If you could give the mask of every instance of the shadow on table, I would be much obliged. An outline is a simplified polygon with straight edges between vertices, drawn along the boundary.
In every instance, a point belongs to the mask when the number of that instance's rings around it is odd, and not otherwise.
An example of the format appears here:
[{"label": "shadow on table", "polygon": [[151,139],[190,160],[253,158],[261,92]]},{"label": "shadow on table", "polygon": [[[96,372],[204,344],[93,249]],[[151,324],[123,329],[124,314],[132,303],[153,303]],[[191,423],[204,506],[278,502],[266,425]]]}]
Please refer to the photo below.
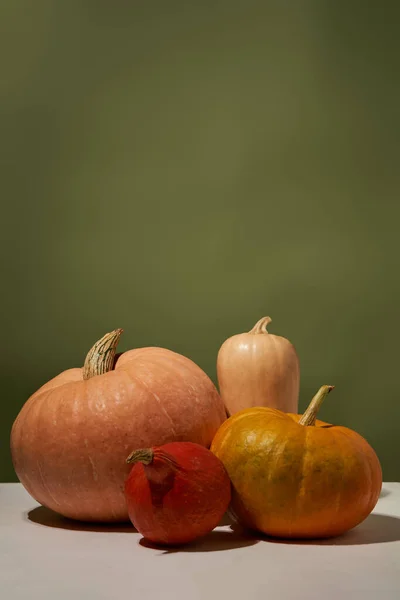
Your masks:
[{"label": "shadow on table", "polygon": [[69,519],[43,506],[39,506],[25,513],[25,518],[31,522],[42,526],[79,531],[102,532],[127,533],[137,533],[136,529],[129,523],[108,523],[82,522]]},{"label": "shadow on table", "polygon": [[154,544],[142,538],[139,540],[139,544],[147,548],[157,549],[161,551],[161,555],[170,554],[178,552],[191,552],[195,553],[231,550],[255,545],[261,541],[260,538],[240,528],[233,527],[227,530],[221,530],[215,529],[205,536],[188,544],[176,546],[165,546]]},{"label": "shadow on table", "polygon": [[[163,550],[162,554],[168,554],[174,552],[200,552],[219,551],[244,547],[254,545],[262,541],[266,542],[295,545],[332,546],[345,546],[382,543],[400,541],[400,518],[393,516],[378,514],[370,515],[363,523],[343,535],[333,538],[317,540],[287,540],[265,536],[258,533],[248,531],[232,521],[228,515],[224,516],[219,526],[230,526],[228,530],[215,529],[207,535],[187,545],[174,547],[156,546],[142,538],[138,542],[143,546]],[[28,521],[42,526],[79,531],[126,533],[137,533],[136,529],[129,523],[110,524],[87,522],[81,522],[66,518],[51,510],[42,506],[39,506],[24,514]]]},{"label": "shadow on table", "polygon": [[[206,536],[190,544],[184,546],[168,547],[154,545],[141,538],[139,543],[143,546],[162,550],[162,554],[167,554],[175,552],[196,552],[219,551],[253,545],[259,542],[259,539],[253,535],[237,527],[237,529],[221,530],[215,530],[211,532]],[[110,524],[87,522],[81,522],[66,518],[51,510],[43,506],[39,506],[25,513],[25,518],[29,521],[39,525],[48,527],[79,531],[100,532],[137,533],[135,528],[127,523],[115,524]],[[227,526],[232,524],[232,520],[226,514],[221,521],[219,526]]]},{"label": "shadow on table", "polygon": [[223,516],[218,527],[226,527],[230,526],[229,529],[215,529],[205,536],[188,544],[173,546],[166,546],[155,544],[143,538],[139,539],[139,544],[144,547],[153,549],[160,550],[162,555],[180,552],[190,552],[197,553],[230,550],[255,545],[261,541],[258,536],[236,524],[228,513]]},{"label": "shadow on table", "polygon": [[[265,541],[275,543],[296,545],[327,546],[341,546],[362,545],[400,541],[400,518],[392,516],[379,514],[371,514],[365,521],[358,526],[344,534],[334,538],[311,540],[288,540],[259,535],[258,533],[254,533],[254,535]],[[235,529],[237,527],[234,523],[231,528]]]},{"label": "shadow on table", "polygon": [[[90,522],[82,522],[67,518],[43,506],[38,506],[25,513],[25,519],[33,523],[48,527],[82,531],[101,532],[112,532],[137,533],[137,531],[130,522],[113,524]],[[227,526],[232,524],[232,519],[225,514],[218,526]]]}]

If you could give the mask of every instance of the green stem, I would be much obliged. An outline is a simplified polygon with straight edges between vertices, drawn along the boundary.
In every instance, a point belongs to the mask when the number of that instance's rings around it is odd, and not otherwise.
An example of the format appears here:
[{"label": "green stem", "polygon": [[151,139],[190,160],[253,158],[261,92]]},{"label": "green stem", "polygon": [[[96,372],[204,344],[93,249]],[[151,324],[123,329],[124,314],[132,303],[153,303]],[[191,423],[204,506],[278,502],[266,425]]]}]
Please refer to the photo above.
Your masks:
[{"label": "green stem", "polygon": [[306,426],[314,426],[318,412],[324,400],[328,393],[333,390],[335,386],[327,385],[323,385],[318,391],[311,401],[308,407],[301,418],[299,424]]}]

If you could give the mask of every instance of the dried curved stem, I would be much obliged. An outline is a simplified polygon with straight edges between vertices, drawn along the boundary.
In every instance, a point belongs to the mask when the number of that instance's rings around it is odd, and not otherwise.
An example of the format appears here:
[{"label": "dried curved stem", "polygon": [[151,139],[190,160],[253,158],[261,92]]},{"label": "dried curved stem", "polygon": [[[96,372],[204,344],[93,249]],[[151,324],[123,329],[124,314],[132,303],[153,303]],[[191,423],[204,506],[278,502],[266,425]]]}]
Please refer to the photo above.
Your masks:
[{"label": "dried curved stem", "polygon": [[145,465],[150,465],[155,458],[160,459],[174,469],[182,469],[175,458],[161,448],[154,447],[156,448],[144,448],[136,450],[130,453],[125,462],[129,464],[134,464],[140,462]]},{"label": "dried curved stem", "polygon": [[130,464],[134,464],[140,462],[143,464],[148,465],[152,463],[154,456],[154,451],[150,448],[146,448],[142,449],[139,449],[132,452],[126,459],[126,463]]},{"label": "dried curved stem", "polygon": [[260,319],[249,332],[249,333],[256,334],[268,334],[267,328],[268,324],[273,320],[268,316],[267,316]]},{"label": "dried curved stem", "polygon": [[114,362],[117,346],[123,330],[121,329],[118,329],[106,334],[99,340],[95,344],[89,351],[86,357],[83,369],[83,378],[86,380],[94,376],[103,374],[112,370],[114,366]]}]

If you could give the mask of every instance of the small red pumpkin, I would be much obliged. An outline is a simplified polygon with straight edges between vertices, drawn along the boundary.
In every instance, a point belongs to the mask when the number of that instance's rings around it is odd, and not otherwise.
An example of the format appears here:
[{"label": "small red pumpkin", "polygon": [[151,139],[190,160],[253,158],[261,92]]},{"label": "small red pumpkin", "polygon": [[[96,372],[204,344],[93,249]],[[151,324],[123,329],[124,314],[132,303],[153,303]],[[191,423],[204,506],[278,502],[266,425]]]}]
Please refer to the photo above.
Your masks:
[{"label": "small red pumpkin", "polygon": [[204,447],[192,442],[172,442],[159,447],[137,450],[128,457],[127,462],[134,465],[125,484],[125,495],[130,519],[138,531],[148,540],[157,544],[173,545],[187,543],[208,533],[217,526],[230,504],[231,490],[230,480],[222,463],[214,454]]}]

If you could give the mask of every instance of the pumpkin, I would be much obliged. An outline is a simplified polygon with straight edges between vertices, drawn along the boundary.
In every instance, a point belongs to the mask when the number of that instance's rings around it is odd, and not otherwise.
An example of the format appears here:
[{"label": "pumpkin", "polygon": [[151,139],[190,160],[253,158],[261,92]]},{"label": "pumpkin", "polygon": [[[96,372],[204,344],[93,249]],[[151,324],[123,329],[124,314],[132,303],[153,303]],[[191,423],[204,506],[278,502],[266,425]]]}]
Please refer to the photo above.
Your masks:
[{"label": "pumpkin", "polygon": [[271,318],[267,316],[259,320],[249,332],[235,335],[227,339],[222,345],[218,353],[217,362],[217,374],[220,393],[229,416],[241,410],[255,406],[264,406],[278,409],[287,412],[298,412],[298,404],[300,373],[298,356],[294,347],[286,338],[268,333],[267,325],[271,322]]},{"label": "pumpkin", "polygon": [[320,406],[332,386],[322,386],[303,415],[287,414],[277,410],[261,407],[242,410],[228,419],[219,429],[210,448],[223,462],[233,484],[231,512],[240,523],[271,536],[289,538],[321,538],[339,535],[361,523],[372,511],[378,499],[382,483],[382,473],[379,461],[372,447],[357,433],[345,427],[331,425],[315,419]]},{"label": "pumpkin", "polygon": [[192,442],[173,442],[160,447],[136,450],[128,457],[127,462],[134,465],[125,485],[125,493],[130,519],[138,531],[149,541],[158,544],[172,545],[188,543],[208,533],[218,525],[227,509],[230,501],[230,480],[222,463],[210,450]]},{"label": "pumpkin", "polygon": [[116,357],[116,349],[122,330],[118,329],[106,335],[93,346],[86,358],[84,367],[65,370],[34,393],[22,408],[13,425],[11,435],[11,452],[16,473],[27,491],[41,504],[65,516],[78,520],[111,522],[129,521],[124,494],[124,483],[130,469],[125,460],[128,452],[135,448],[149,447],[179,440],[190,441],[209,447],[216,431],[226,417],[222,401],[214,385],[205,373],[191,360],[170,350],[156,347],[148,347],[129,350]]}]

